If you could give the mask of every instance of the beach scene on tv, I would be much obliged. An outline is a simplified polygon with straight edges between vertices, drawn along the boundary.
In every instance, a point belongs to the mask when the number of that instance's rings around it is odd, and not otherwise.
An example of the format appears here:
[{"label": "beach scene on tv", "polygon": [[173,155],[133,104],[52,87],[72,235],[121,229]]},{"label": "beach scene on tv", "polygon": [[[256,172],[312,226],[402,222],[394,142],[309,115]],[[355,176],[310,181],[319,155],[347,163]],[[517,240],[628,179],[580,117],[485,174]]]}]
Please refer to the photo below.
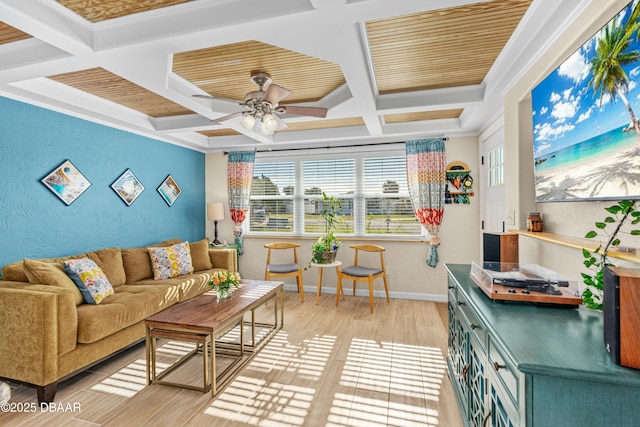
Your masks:
[{"label": "beach scene on tv", "polygon": [[640,198],[640,36],[639,1],[633,1],[537,86],[532,91],[536,201],[606,200],[611,199]]}]

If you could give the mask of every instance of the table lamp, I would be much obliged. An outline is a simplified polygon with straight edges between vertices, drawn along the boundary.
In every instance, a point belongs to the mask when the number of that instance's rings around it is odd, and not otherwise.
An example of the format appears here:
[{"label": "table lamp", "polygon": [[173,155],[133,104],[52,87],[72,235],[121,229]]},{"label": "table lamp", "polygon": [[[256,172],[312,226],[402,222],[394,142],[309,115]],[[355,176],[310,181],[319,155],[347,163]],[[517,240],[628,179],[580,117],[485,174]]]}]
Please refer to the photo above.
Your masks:
[{"label": "table lamp", "polygon": [[215,245],[219,245],[223,244],[218,240],[218,233],[217,224],[219,220],[224,220],[224,204],[221,202],[214,203],[207,203],[207,214],[208,220],[212,220],[214,223],[214,239],[212,243]]}]

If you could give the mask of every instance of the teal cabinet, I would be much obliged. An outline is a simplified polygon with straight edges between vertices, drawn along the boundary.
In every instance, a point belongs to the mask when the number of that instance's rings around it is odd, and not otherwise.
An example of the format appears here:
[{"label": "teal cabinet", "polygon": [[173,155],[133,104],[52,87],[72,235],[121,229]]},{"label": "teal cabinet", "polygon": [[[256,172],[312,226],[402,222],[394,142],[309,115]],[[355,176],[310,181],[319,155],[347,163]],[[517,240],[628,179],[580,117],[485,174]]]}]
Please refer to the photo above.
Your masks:
[{"label": "teal cabinet", "polygon": [[496,303],[486,297],[470,278],[470,265],[447,264],[448,278],[448,346],[447,367],[465,425],[483,427],[550,426],[575,427],[613,425],[618,427],[637,426],[640,421],[640,407],[637,403],[640,395],[640,370],[621,367],[611,361],[604,347],[602,314],[583,308],[561,308],[521,303]]}]

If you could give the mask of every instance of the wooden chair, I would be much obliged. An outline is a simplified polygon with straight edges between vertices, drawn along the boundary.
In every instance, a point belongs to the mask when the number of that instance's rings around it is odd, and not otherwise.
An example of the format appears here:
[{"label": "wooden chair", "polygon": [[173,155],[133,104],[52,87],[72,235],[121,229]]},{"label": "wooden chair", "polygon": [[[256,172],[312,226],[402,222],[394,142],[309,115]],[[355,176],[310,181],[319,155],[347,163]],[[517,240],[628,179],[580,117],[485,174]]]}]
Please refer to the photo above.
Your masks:
[{"label": "wooden chair", "polygon": [[[304,294],[302,272],[303,271],[298,262],[297,253],[296,248],[300,247],[300,244],[284,242],[278,242],[264,245],[268,250],[266,263],[265,280],[270,280],[275,277],[296,277],[297,286],[301,296],[301,301],[304,302]],[[293,248],[293,263],[271,263],[271,250],[289,250]]]},{"label": "wooden chair", "polygon": [[[369,296],[371,313],[374,313],[373,286],[374,280],[380,277],[383,278],[387,301],[389,303],[388,285],[383,256],[384,248],[380,246],[368,244],[361,244],[357,245],[350,245],[351,248],[355,249],[355,256],[354,265],[339,269],[338,278],[338,288],[336,294],[336,307],[339,302],[339,297],[342,291],[342,279],[346,279],[353,280],[353,293],[355,296],[356,282],[358,281],[367,282],[369,285]],[[366,267],[358,264],[358,251],[373,252],[378,252],[380,255],[380,267]]]}]

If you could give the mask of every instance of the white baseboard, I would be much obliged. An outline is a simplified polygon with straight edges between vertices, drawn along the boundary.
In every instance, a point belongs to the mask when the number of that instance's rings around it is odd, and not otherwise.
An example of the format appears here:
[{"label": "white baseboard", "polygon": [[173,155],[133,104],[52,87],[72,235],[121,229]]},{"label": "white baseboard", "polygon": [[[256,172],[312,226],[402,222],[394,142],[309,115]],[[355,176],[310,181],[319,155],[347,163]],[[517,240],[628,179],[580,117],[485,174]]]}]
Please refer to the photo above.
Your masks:
[{"label": "white baseboard", "polygon": [[[418,300],[438,302],[447,302],[447,295],[431,294],[424,294],[400,292],[393,292],[389,291],[389,297],[392,299],[399,299]],[[323,285],[322,292],[324,294],[336,294],[336,288],[324,287]],[[304,286],[305,293],[317,293],[317,286]],[[297,292],[297,285],[285,284],[283,288],[287,291]],[[368,290],[356,288],[356,296],[369,296]],[[384,290],[374,290],[374,297],[380,297],[384,298],[385,296]],[[345,296],[352,295],[352,288],[345,288]]]}]

